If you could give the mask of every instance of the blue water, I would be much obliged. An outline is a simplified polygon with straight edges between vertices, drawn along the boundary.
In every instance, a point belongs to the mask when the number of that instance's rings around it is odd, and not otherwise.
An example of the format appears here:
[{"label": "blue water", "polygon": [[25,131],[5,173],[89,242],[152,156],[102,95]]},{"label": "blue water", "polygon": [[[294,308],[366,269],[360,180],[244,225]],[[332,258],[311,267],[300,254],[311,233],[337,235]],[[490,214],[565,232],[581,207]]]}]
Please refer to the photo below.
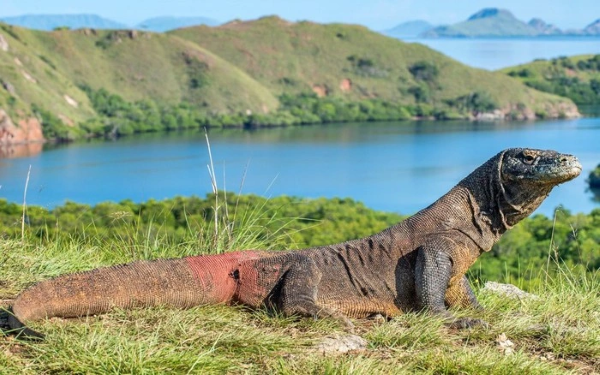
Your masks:
[{"label": "blue water", "polygon": [[[352,197],[372,208],[403,213],[413,213],[433,202],[475,168],[503,148],[522,146],[553,149],[577,155],[583,164],[585,175],[600,162],[600,118],[583,119],[526,123],[478,124],[470,122],[413,122],[346,124],[253,130],[211,130],[209,134],[219,188],[231,191],[272,196],[284,194],[306,197]],[[107,200],[118,201],[129,198],[135,201],[194,195],[204,196],[211,188],[207,167],[209,159],[204,133],[199,132],[156,134],[124,138],[117,141],[81,143],[46,151],[34,157],[0,160],[0,196],[16,202],[22,201],[27,172],[31,164],[31,173],[27,197],[27,203],[51,207],[61,204],[66,200],[92,204]],[[586,191],[585,176],[580,178],[556,188],[538,211],[549,216],[559,203],[574,212],[588,212],[599,205],[592,200],[592,194]]]},{"label": "blue water", "polygon": [[563,56],[568,56],[584,54],[600,54],[600,37],[540,37],[536,38],[510,38],[506,39],[496,38],[490,38],[474,39],[466,38],[450,39],[446,38],[438,39],[407,39],[404,41],[423,44],[468,65],[489,70],[493,70],[530,62],[536,59],[548,59]]}]

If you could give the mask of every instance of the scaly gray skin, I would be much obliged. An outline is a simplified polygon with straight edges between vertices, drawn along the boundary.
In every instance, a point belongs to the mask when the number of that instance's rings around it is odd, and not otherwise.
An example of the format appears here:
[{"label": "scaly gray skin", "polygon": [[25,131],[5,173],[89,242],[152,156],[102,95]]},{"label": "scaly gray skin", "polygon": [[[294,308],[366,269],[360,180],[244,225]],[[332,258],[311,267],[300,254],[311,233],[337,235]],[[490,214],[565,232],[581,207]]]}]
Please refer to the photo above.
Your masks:
[{"label": "scaly gray skin", "polygon": [[372,236],[338,244],[295,251],[269,253],[249,251],[148,262],[139,262],[64,276],[41,282],[20,294],[12,306],[13,315],[8,317],[8,327],[33,337],[37,333],[25,327],[24,323],[53,316],[73,317],[106,312],[113,307],[127,308],[166,305],[184,308],[205,303],[239,303],[255,308],[271,306],[287,314],[320,317],[338,317],[351,327],[348,317],[362,318],[377,314],[391,317],[407,311],[424,309],[443,317],[454,327],[468,327],[481,322],[470,318],[455,319],[447,309],[454,306],[481,308],[464,274],[481,253],[489,251],[503,233],[535,210],[555,186],[578,176],[582,168],[575,157],[553,151],[514,148],[502,151],[478,168],[433,204],[406,220]]}]

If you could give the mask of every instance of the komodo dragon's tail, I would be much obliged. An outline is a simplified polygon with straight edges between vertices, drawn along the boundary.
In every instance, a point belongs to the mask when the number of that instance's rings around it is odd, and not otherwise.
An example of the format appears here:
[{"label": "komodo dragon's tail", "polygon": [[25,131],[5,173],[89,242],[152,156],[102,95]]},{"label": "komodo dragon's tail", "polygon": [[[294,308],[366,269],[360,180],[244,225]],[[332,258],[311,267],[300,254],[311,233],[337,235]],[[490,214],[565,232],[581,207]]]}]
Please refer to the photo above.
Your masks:
[{"label": "komodo dragon's tail", "polygon": [[77,317],[104,313],[115,307],[122,308],[148,307],[162,305],[183,308],[204,304],[229,303],[236,293],[236,282],[231,275],[241,262],[259,257],[261,253],[252,251],[244,251],[216,255],[196,256],[178,259],[147,261],[140,261],[128,264],[96,269],[90,271],[66,275],[38,283],[21,293],[14,302],[7,319],[9,328],[25,336],[42,336],[24,326],[29,322],[50,317]]}]

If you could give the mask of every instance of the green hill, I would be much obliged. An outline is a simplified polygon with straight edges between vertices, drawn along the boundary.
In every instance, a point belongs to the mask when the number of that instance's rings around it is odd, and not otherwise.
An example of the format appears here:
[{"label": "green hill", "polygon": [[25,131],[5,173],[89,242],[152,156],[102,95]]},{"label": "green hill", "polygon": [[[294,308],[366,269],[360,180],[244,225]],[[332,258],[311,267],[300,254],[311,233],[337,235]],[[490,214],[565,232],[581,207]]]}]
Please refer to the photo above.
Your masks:
[{"label": "green hill", "polygon": [[525,84],[538,90],[570,98],[576,103],[581,104],[596,104],[600,103],[600,55],[582,55],[570,57],[562,57],[549,60],[538,60],[534,62],[513,67],[506,68],[501,71],[512,77],[519,79]]},{"label": "green hill", "polygon": [[420,44],[407,43],[372,32],[361,26],[337,24],[322,25],[309,22],[291,23],[276,17],[266,17],[256,21],[244,22],[233,22],[214,28],[203,26],[176,30],[168,33],[188,39],[203,46],[236,65],[255,79],[277,94],[306,92],[312,90],[329,95],[338,95],[355,100],[370,98],[380,98],[408,104],[415,104],[415,92],[422,88],[430,97],[429,102],[435,104],[465,96],[475,92],[487,92],[506,114],[512,109],[542,110],[545,106],[556,109],[561,106],[568,106],[568,102],[561,102],[555,97],[541,95],[535,91],[525,89],[516,82],[498,74],[468,67]]},{"label": "green hill", "polygon": [[[404,43],[358,26],[337,24],[323,25],[308,22],[290,23],[274,16],[248,22],[233,22],[217,27],[199,26],[161,34],[131,30],[101,30],[87,29],[44,32],[0,24],[0,107],[17,125],[28,119],[40,119],[46,137],[71,139],[91,134],[124,133],[175,128],[185,121],[186,126],[227,125],[269,125],[337,121],[396,119],[410,117],[467,118],[489,113],[496,117],[532,118],[539,114],[553,117],[576,115],[578,110],[569,100],[537,92],[502,74],[470,68],[422,45]],[[147,118],[149,112],[156,113],[156,119]],[[7,122],[0,118],[0,128]],[[140,125],[152,121],[152,126]]]},{"label": "green hill", "polygon": [[474,14],[465,21],[452,25],[438,27],[423,33],[422,36],[427,37],[475,37],[516,36],[532,36],[540,33],[534,27],[524,22],[517,19],[510,11],[496,8],[486,8]]}]

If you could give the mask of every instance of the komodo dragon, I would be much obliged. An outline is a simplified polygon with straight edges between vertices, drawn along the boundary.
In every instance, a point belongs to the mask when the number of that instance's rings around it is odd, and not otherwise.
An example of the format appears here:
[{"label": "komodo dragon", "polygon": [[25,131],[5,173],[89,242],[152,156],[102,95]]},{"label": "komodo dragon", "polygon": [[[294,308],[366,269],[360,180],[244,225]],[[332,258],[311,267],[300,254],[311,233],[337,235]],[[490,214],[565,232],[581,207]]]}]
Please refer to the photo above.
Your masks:
[{"label": "komodo dragon", "polygon": [[481,253],[487,252],[505,231],[533,212],[547,196],[554,186],[580,175],[581,166],[576,157],[551,151],[515,148],[502,151],[479,167],[434,203],[411,217],[381,232],[368,237],[332,245],[285,252],[241,251],[215,255],[193,256],[180,259],[141,261],[62,276],[40,282],[21,293],[13,303],[7,318],[9,329],[31,337],[38,334],[25,326],[29,322],[50,317],[76,317],[107,312],[114,307],[127,308],[163,305],[185,308],[203,304],[241,304],[254,308],[269,306],[289,315],[338,318],[351,325],[348,317],[360,318],[378,314],[391,317],[409,310],[428,310],[443,317],[451,326],[468,327],[477,324],[478,320],[469,318],[455,319],[446,308],[455,306],[480,308],[465,274]]}]

